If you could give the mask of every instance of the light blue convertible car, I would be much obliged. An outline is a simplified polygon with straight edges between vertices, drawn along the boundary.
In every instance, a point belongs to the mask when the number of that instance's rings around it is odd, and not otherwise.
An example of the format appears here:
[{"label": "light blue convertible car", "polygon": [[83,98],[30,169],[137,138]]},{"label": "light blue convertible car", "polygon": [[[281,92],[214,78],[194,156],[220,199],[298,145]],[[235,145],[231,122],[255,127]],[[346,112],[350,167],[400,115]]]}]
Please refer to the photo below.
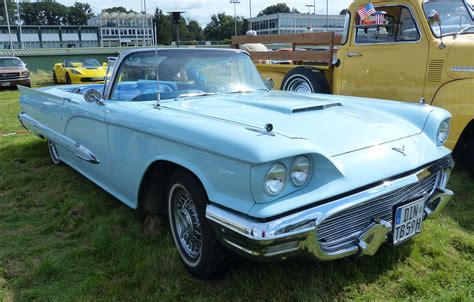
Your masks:
[{"label": "light blue convertible car", "polygon": [[33,89],[22,87],[20,121],[26,128],[47,141],[52,160],[56,164],[64,163],[76,170],[129,206],[168,215],[174,243],[188,271],[200,278],[214,278],[229,269],[229,250],[256,259],[284,259],[291,256],[303,255],[322,260],[331,260],[354,255],[373,255],[383,243],[396,245],[406,241],[423,230],[423,221],[441,211],[453,194],[445,187],[454,164],[449,150],[443,146],[448,134],[451,115],[447,111],[424,104],[411,104],[341,96],[301,94],[268,90],[246,52],[237,50],[189,49],[130,50],[110,59],[106,83]]}]

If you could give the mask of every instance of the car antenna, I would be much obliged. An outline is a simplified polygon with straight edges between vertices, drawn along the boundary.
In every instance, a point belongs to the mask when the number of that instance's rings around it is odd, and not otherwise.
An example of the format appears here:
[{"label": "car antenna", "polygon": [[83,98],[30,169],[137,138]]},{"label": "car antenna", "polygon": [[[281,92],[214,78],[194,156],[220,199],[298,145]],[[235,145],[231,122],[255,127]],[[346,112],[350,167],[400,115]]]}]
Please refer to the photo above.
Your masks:
[{"label": "car antenna", "polygon": [[156,45],[155,47],[155,71],[156,75],[157,93],[157,102],[156,106],[159,107],[160,107],[160,88],[158,68],[158,49]]}]

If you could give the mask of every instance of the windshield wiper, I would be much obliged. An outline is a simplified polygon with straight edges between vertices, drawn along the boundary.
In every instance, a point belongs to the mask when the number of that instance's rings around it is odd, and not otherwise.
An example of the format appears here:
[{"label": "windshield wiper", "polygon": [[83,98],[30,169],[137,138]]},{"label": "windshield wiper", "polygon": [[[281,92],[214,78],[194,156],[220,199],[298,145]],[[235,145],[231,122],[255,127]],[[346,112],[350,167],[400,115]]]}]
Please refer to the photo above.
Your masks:
[{"label": "windshield wiper", "polygon": [[474,25],[472,24],[462,29],[453,36],[453,39],[456,39],[458,35],[461,35],[468,31],[469,29],[474,28]]},{"label": "windshield wiper", "polygon": [[203,96],[208,96],[220,94],[217,92],[210,93],[204,92],[192,92],[190,93],[183,93],[178,95],[175,99],[175,101],[177,101],[182,98],[190,97]]}]

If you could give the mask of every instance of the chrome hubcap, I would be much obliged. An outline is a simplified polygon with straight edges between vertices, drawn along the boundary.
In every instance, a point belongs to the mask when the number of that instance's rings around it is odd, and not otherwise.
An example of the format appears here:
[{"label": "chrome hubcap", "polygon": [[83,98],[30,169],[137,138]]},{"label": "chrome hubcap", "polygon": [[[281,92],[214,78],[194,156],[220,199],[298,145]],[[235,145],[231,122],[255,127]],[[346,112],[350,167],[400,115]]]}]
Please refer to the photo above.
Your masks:
[{"label": "chrome hubcap", "polygon": [[194,202],[188,193],[183,189],[180,188],[175,191],[173,198],[174,206],[174,222],[178,239],[183,250],[189,258],[196,259],[200,256],[202,243],[201,227],[196,207]]},{"label": "chrome hubcap", "polygon": [[311,93],[312,91],[311,85],[303,79],[295,79],[289,83],[288,88],[289,91],[293,91],[303,93]]}]

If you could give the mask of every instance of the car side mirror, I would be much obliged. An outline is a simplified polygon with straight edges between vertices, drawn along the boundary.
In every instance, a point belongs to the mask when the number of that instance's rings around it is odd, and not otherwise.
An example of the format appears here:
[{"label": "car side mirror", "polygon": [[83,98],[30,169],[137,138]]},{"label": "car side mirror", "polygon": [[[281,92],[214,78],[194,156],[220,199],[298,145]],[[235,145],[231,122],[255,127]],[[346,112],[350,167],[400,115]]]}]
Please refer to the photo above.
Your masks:
[{"label": "car side mirror", "polygon": [[268,77],[268,78],[265,79],[264,82],[265,85],[268,90],[272,90],[274,87],[274,81],[272,79]]},{"label": "car side mirror", "polygon": [[89,103],[95,102],[96,103],[100,105],[103,105],[102,96],[100,92],[92,88],[88,88],[84,93],[84,99]]}]

